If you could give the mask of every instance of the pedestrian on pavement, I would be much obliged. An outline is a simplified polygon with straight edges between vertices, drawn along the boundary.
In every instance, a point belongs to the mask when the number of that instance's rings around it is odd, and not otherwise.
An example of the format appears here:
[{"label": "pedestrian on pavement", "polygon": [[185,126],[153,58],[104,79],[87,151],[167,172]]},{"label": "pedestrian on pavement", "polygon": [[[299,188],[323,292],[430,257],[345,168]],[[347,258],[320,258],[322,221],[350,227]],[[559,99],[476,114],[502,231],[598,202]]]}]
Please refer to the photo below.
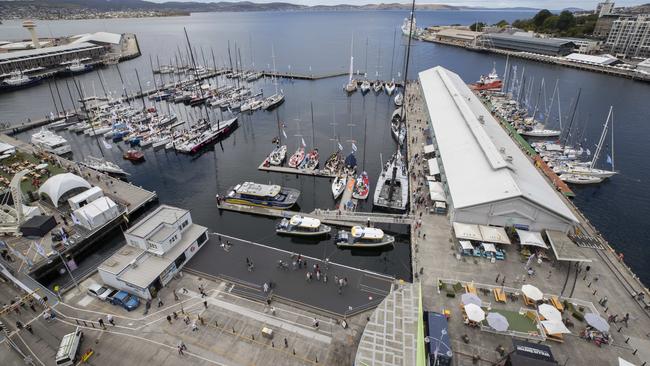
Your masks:
[{"label": "pedestrian on pavement", "polygon": [[272,315],[276,315],[276,311],[274,307],[272,305],[270,308],[270,312]]},{"label": "pedestrian on pavement", "polygon": [[185,324],[188,325],[189,325],[190,321],[190,319],[188,315],[186,315],[184,319]]},{"label": "pedestrian on pavement", "polygon": [[267,282],[266,281],[263,285],[263,289],[264,293],[268,293],[269,289],[269,286]]},{"label": "pedestrian on pavement", "polygon": [[169,324],[172,324],[172,317],[169,315],[168,314],[166,318]]},{"label": "pedestrian on pavement", "polygon": [[179,345],[178,348],[178,353],[181,357],[182,356],[184,355],[182,346]]},{"label": "pedestrian on pavement", "polygon": [[172,316],[174,320],[177,320],[178,316],[178,314],[174,311],[173,310]]},{"label": "pedestrian on pavement", "polygon": [[115,326],[114,320],[112,315],[110,314],[108,314],[107,317],[107,321],[113,326]]},{"label": "pedestrian on pavement", "polygon": [[329,258],[325,258],[325,269],[329,269],[330,260]]},{"label": "pedestrian on pavement", "polygon": [[325,283],[326,285],[328,278],[326,272],[323,276],[323,283]]},{"label": "pedestrian on pavement", "polygon": [[310,282],[311,280],[311,272],[306,272],[306,278],[307,282]]},{"label": "pedestrian on pavement", "polygon": [[198,325],[197,327],[196,321],[193,321],[191,325],[192,330],[193,332],[198,330]]},{"label": "pedestrian on pavement", "polygon": [[158,303],[158,308],[162,307],[164,304],[159,295],[157,299]]},{"label": "pedestrian on pavement", "polygon": [[250,266],[251,261],[250,258],[246,257],[246,262],[247,266]]},{"label": "pedestrian on pavement", "polygon": [[343,286],[347,286],[348,284],[348,282],[347,277],[344,277],[343,282]]},{"label": "pedestrian on pavement", "polygon": [[496,279],[495,278],[495,283],[498,283],[500,275],[500,273],[498,273]]},{"label": "pedestrian on pavement", "polygon": [[98,318],[98,322],[100,326],[104,329],[106,329],[104,322],[102,318]]},{"label": "pedestrian on pavement", "polygon": [[630,317],[629,313],[626,313],[622,320],[625,324],[626,328],[628,327],[628,322]]},{"label": "pedestrian on pavement", "polygon": [[21,322],[17,320],[16,323],[17,330],[18,328],[19,330],[23,328],[23,326],[22,322]]},{"label": "pedestrian on pavement", "polygon": [[317,329],[319,328],[319,322],[315,317],[313,320],[312,326]]},{"label": "pedestrian on pavement", "polygon": [[204,318],[199,315],[197,315],[197,318],[203,326],[205,325],[205,321]]},{"label": "pedestrian on pavement", "polygon": [[501,285],[504,286],[505,282],[505,278],[507,277],[503,276],[501,281]]},{"label": "pedestrian on pavement", "polygon": [[31,333],[32,334],[33,334],[33,330],[30,324],[26,324],[28,325],[25,325],[25,329]]},{"label": "pedestrian on pavement", "polygon": [[36,312],[36,311],[33,301],[30,300],[29,306],[32,311],[35,312]]},{"label": "pedestrian on pavement", "polygon": [[316,277],[317,281],[320,281],[321,277],[319,269],[316,273]]},{"label": "pedestrian on pavement", "polygon": [[179,301],[179,297],[176,291],[176,289],[174,289],[173,292],[174,297],[175,301]]},{"label": "pedestrian on pavement", "polygon": [[183,294],[187,294],[190,292],[185,288],[182,289],[183,293]]},{"label": "pedestrian on pavement", "polygon": [[204,304],[204,308],[207,309],[208,308],[208,304],[206,299],[203,303]]},{"label": "pedestrian on pavement", "polygon": [[288,348],[288,342],[287,338],[284,338],[284,342],[285,348]]},{"label": "pedestrian on pavement", "polygon": [[427,239],[426,238],[426,233],[424,233],[422,237],[423,240]]}]

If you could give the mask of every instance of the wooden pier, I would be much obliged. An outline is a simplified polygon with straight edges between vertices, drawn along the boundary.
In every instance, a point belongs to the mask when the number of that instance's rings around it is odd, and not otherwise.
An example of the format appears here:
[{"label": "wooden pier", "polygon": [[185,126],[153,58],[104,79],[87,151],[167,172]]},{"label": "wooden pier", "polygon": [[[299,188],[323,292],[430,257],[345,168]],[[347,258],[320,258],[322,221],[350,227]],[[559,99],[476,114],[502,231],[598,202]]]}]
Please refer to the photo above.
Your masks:
[{"label": "wooden pier", "polygon": [[318,177],[329,178],[333,178],[337,176],[331,172],[327,170],[321,169],[304,169],[287,167],[270,165],[270,164],[267,165],[267,159],[262,162],[262,163],[258,168],[258,170],[270,172],[311,176]]},{"label": "wooden pier", "polygon": [[316,209],[309,213],[286,210],[282,210],[262,207],[233,204],[225,202],[217,203],[217,206],[220,210],[224,210],[276,218],[289,218],[295,215],[301,215],[316,218],[325,223],[338,226],[347,226],[349,227],[357,225],[376,224],[397,224],[410,225],[413,221],[413,217],[406,215],[399,215],[386,213],[364,212],[355,212],[345,211]]},{"label": "wooden pier", "polygon": [[[27,122],[10,124],[6,127],[0,129],[0,134],[14,135],[19,133],[40,127],[65,119],[65,117],[61,116],[57,116],[54,118],[46,117],[41,119],[33,120]],[[74,113],[73,109],[68,111],[63,112],[67,114],[70,113]],[[75,114],[72,118],[76,118]]]},{"label": "wooden pier", "polygon": [[[357,200],[352,197],[353,192],[356,180],[353,176],[348,176],[347,184],[345,189],[342,194],[341,198],[338,205],[338,209],[347,213],[354,212],[357,205]],[[346,204],[351,201],[351,205]]]}]

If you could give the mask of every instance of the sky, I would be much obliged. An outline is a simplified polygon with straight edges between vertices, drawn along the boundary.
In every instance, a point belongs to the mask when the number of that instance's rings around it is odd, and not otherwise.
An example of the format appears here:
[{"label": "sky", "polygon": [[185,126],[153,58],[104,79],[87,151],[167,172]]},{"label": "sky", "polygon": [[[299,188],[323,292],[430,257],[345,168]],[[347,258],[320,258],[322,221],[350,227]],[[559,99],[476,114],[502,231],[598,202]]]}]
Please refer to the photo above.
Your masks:
[{"label": "sky", "polygon": [[[503,7],[517,7],[521,6],[528,7],[539,8],[560,9],[570,7],[575,7],[587,10],[594,9],[599,1],[589,0],[493,0],[489,1],[485,0],[444,0],[440,1],[424,0],[416,0],[416,4],[425,4],[430,3],[494,8]],[[249,0],[258,3],[279,1],[307,5],[324,5],[347,4],[361,5],[371,3],[390,3],[397,2],[404,3],[409,1],[399,0],[381,0],[377,1],[367,0]],[[650,2],[650,0],[614,0],[616,6],[627,6],[638,5]],[[217,2],[222,0],[176,0],[178,1]],[[167,0],[148,0],[156,2],[164,2]],[[237,0],[223,0],[224,1],[239,1]]]}]

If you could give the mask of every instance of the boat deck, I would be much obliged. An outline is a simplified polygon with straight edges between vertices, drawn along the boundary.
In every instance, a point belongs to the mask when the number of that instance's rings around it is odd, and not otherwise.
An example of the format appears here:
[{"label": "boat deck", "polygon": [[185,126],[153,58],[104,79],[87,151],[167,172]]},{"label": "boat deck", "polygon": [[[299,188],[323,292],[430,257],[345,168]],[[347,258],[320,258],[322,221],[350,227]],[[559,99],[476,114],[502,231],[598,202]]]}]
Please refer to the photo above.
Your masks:
[{"label": "boat deck", "polygon": [[313,169],[315,170],[308,169],[290,168],[292,167],[276,166],[270,165],[266,166],[265,164],[267,160],[265,159],[258,168],[258,170],[272,172],[290,174],[304,175],[317,177],[330,178],[334,178],[336,175],[322,169]]}]

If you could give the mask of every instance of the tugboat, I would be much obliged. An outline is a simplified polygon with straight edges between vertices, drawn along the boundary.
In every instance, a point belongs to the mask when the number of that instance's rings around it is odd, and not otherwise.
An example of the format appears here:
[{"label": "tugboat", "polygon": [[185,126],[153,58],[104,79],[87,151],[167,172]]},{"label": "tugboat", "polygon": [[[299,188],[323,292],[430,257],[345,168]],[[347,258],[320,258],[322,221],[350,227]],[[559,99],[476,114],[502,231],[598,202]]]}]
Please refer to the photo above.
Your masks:
[{"label": "tugboat", "polygon": [[227,203],[242,205],[264,207],[283,210],[292,207],[297,201],[300,195],[300,191],[296,189],[284,187],[277,185],[272,185],[260,184],[252,182],[244,182],[229,189],[227,194],[224,199]]},{"label": "tugboat", "polygon": [[342,230],[338,232],[335,241],[337,246],[341,248],[375,248],[393,244],[395,240],[394,236],[386,235],[381,229],[358,226],[353,226],[350,232]]},{"label": "tugboat", "polygon": [[142,151],[130,149],[131,150],[129,150],[123,154],[123,158],[130,161],[137,162],[144,161],[145,159],[144,154]]},{"label": "tugboat", "polygon": [[20,89],[40,83],[42,79],[37,77],[31,77],[26,75],[22,73],[22,71],[17,70],[9,73],[9,78],[3,80],[0,84],[0,91],[8,91]]},{"label": "tugboat", "polygon": [[487,75],[481,75],[479,80],[475,83],[469,86],[474,90],[489,90],[500,89],[502,86],[502,80],[498,76],[494,65],[492,71]]},{"label": "tugboat", "polygon": [[276,232],[280,234],[302,236],[315,236],[326,235],[331,232],[331,227],[323,224],[317,219],[299,215],[295,215],[290,219],[284,218],[276,227]]}]

